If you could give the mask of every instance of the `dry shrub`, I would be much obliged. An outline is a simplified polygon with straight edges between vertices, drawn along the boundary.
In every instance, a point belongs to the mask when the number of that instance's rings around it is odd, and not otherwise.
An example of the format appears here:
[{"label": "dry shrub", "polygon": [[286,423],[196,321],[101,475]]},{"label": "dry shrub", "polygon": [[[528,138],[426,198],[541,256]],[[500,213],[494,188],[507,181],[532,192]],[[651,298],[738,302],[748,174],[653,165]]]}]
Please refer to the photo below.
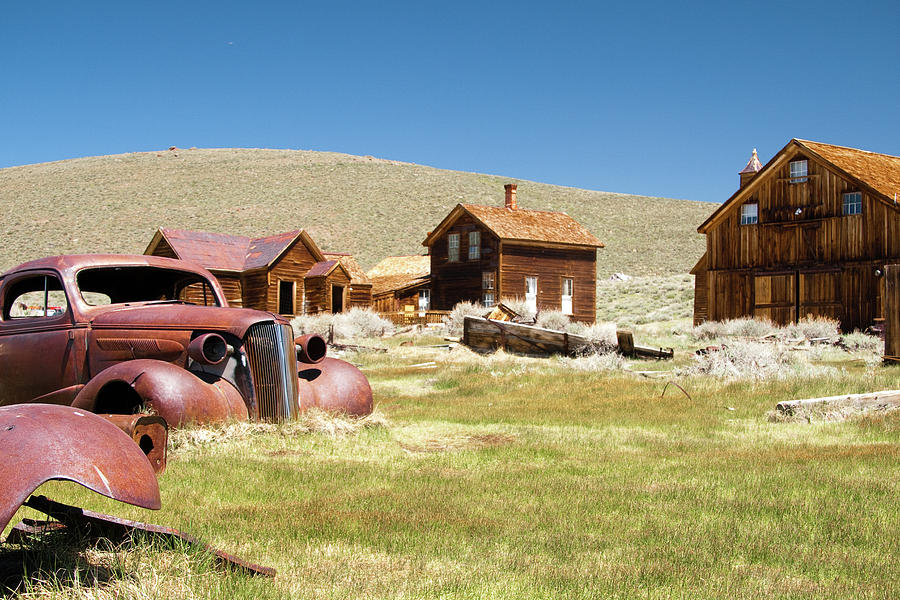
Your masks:
[{"label": "dry shrub", "polygon": [[394,325],[388,320],[383,318],[372,310],[355,307],[345,312],[335,314],[329,313],[322,313],[315,315],[305,315],[294,318],[291,323],[296,335],[315,333],[327,337],[332,327],[336,338],[366,338],[381,337],[393,333]]},{"label": "dry shrub", "polygon": [[559,331],[565,331],[571,323],[570,317],[561,311],[552,310],[538,312],[536,325],[539,327]]},{"label": "dry shrub", "polygon": [[851,352],[871,353],[881,355],[884,353],[884,342],[879,337],[863,333],[857,330],[851,333],[842,335],[840,338],[841,343],[845,349]]},{"label": "dry shrub", "polygon": [[483,317],[489,310],[481,304],[464,301],[455,305],[452,309],[449,315],[443,318],[443,322],[447,330],[448,335],[457,337],[463,334],[464,316],[474,316]]},{"label": "dry shrub", "polygon": [[780,379],[827,374],[834,372],[834,368],[811,365],[805,353],[791,351],[788,345],[780,343],[765,343],[753,341],[734,340],[720,349],[695,356],[695,364],[686,370],[686,374],[693,375],[700,374],[731,379]]},{"label": "dry shrub", "polygon": [[587,324],[575,322],[570,324],[566,329],[567,332],[578,335],[587,339],[595,347],[598,352],[603,353],[614,351],[618,346],[616,332],[617,328],[615,323],[608,322],[602,323]]},{"label": "dry shrub", "polygon": [[770,337],[782,340],[821,340],[836,341],[839,336],[839,322],[823,317],[814,317],[810,316],[783,327],[778,326],[768,320],[745,318],[733,319],[719,322],[715,321],[707,321],[692,329],[692,334],[696,341],[708,341],[729,338],[757,338]]},{"label": "dry shrub", "polygon": [[530,308],[524,299],[517,297],[507,297],[499,301],[518,314],[523,322],[533,322],[536,317],[536,312]]},{"label": "dry shrub", "polygon": [[616,352],[612,351],[598,352],[575,358],[561,357],[559,359],[560,364],[565,367],[573,370],[594,372],[603,371],[620,370],[624,369],[626,362],[625,358]]},{"label": "dry shrub", "polygon": [[788,339],[794,339],[817,340],[822,339],[833,342],[839,338],[839,322],[835,320],[824,317],[816,317],[808,316],[798,321],[783,328],[784,335]]}]

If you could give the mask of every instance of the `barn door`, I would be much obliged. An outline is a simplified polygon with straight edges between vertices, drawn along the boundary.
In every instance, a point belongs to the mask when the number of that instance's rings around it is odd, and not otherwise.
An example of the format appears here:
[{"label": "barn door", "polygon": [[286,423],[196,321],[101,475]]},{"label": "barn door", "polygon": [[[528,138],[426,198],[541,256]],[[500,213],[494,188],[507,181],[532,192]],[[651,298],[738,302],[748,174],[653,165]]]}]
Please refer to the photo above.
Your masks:
[{"label": "barn door", "polygon": [[817,316],[822,316],[837,320],[842,320],[842,308],[840,282],[840,272],[827,272],[805,273],[800,272],[799,277],[799,296],[798,317],[802,318],[808,315]]},{"label": "barn door", "polygon": [[796,287],[796,273],[784,273],[782,274],[762,274],[754,276],[754,301],[753,316],[757,318],[768,319],[777,324],[786,324],[796,319],[797,302]]}]

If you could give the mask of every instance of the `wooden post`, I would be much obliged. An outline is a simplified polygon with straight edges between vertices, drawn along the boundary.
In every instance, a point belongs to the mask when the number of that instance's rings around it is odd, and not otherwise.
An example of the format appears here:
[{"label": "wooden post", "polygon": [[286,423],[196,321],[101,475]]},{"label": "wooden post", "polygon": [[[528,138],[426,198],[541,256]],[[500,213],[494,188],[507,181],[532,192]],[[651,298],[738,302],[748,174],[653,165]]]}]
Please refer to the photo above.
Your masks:
[{"label": "wooden post", "polygon": [[883,306],[885,329],[885,362],[897,362],[900,358],[900,264],[885,265],[884,278],[885,280]]}]

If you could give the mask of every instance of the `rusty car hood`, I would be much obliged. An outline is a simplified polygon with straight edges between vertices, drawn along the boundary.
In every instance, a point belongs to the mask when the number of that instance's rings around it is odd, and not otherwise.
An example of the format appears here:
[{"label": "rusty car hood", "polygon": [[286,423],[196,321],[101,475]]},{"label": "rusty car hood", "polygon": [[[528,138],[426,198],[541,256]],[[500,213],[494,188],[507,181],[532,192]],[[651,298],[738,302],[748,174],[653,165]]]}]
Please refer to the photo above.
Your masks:
[{"label": "rusty car hood", "polygon": [[256,310],[240,308],[199,306],[176,303],[158,303],[148,302],[104,307],[102,311],[94,309],[89,320],[92,328],[99,329],[111,328],[120,329],[146,329],[203,330],[226,331],[238,337],[243,337],[249,327],[257,323],[273,321],[286,324],[284,319],[270,313]]}]

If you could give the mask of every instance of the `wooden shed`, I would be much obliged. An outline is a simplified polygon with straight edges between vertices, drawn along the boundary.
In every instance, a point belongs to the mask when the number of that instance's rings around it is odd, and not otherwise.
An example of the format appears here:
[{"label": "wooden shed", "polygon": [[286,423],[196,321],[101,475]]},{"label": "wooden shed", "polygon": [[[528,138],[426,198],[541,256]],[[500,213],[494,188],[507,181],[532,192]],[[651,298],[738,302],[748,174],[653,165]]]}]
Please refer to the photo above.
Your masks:
[{"label": "wooden shed", "polygon": [[325,259],[339,261],[350,277],[349,288],[349,295],[347,303],[348,307],[368,308],[372,307],[373,302],[372,297],[372,284],[368,277],[354,257],[347,253],[342,253],[324,252]]},{"label": "wooden shed", "polygon": [[344,310],[350,303],[351,276],[341,259],[329,260],[305,231],[298,230],[260,238],[162,228],[158,228],[144,254],[182,259],[199,264],[214,274],[221,284],[230,305],[257,309],[289,316]]},{"label": "wooden shed", "polygon": [[794,138],[763,167],[758,161],[756,152],[740,175],[740,188],[697,229],[707,237],[707,251],[691,272],[695,275],[694,323],[748,316],[766,318],[782,324],[807,316],[823,316],[839,320],[843,330],[863,329],[882,316],[883,274],[885,264],[900,261],[900,157]]},{"label": "wooden shed", "polygon": [[438,310],[449,310],[460,301],[475,301],[490,306],[505,298],[522,298],[536,310],[560,310],[576,320],[591,323],[596,320],[596,250],[605,246],[595,236],[566,213],[520,209],[517,205],[517,185],[508,183],[505,187],[505,202],[503,206],[487,206],[459,203],[422,243],[429,248],[430,260],[432,307]]},{"label": "wooden shed", "polygon": [[426,255],[400,256],[387,257],[370,270],[367,275],[372,284],[373,308],[379,312],[388,313],[424,310],[430,310],[430,257]]}]

